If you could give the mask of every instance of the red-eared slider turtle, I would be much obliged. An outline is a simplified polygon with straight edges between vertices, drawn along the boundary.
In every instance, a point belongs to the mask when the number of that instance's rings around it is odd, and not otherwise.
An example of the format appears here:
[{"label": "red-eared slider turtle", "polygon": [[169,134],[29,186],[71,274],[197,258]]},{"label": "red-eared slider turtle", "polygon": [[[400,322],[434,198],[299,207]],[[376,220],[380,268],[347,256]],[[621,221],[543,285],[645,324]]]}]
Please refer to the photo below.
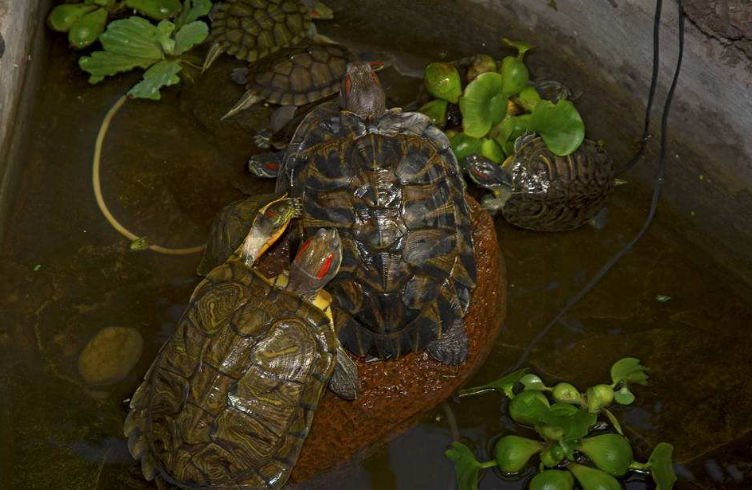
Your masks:
[{"label": "red-eared slider turtle", "polygon": [[342,343],[359,357],[374,354],[381,358],[395,358],[412,351],[427,349],[432,356],[445,363],[458,364],[466,359],[468,342],[463,323],[475,281],[476,271],[468,208],[462,174],[445,135],[425,115],[385,109],[385,94],[378,77],[368,64],[356,63],[349,66],[341,85],[340,94],[342,112],[316,108],[304,119],[288,148],[277,183],[277,189],[303,201],[303,214],[299,229],[307,237],[323,226],[339,230],[343,246],[343,262],[339,273],[327,289],[335,296],[337,330]]},{"label": "red-eared slider turtle", "polygon": [[615,184],[615,172],[612,160],[601,146],[588,139],[573,154],[563,157],[553,154],[540,137],[531,135],[518,138],[515,147],[515,153],[500,166],[476,154],[466,158],[467,173],[475,183],[492,191],[494,195],[483,198],[482,206],[493,214],[500,211],[508,222],[519,227],[539,231],[560,231],[578,228],[596,216],[603,207]]},{"label": "red-eared slider turtle", "polygon": [[239,59],[254,62],[282,49],[300,42],[307,37],[316,37],[315,28],[311,21],[313,17],[321,19],[331,18],[331,11],[322,4],[314,1],[288,0],[227,0],[215,5],[211,14],[213,43],[204,62],[204,69],[208,68],[218,56],[225,52]]},{"label": "red-eared slider turtle", "polygon": [[246,264],[252,257],[233,258],[211,271],[195,290],[173,336],[165,343],[132,399],[124,430],[131,454],[141,461],[142,472],[148,480],[157,478],[182,488],[199,489],[253,489],[276,490],[284,486],[296,461],[309,430],[323,391],[328,384],[335,392],[348,398],[357,397],[357,367],[341,349],[330,316],[315,303],[325,306],[327,295],[318,295],[320,288],[336,274],[341,260],[340,242],[336,231],[321,229],[301,247],[291,267],[288,284],[283,289]]}]

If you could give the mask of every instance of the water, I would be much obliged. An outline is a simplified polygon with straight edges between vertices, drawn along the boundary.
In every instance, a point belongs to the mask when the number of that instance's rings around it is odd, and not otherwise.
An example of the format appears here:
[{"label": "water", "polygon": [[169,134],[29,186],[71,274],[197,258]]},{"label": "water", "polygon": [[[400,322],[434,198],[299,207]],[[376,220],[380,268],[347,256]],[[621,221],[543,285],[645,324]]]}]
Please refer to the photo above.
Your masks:
[{"label": "water", "polygon": [[[90,169],[95,135],[104,113],[137,79],[129,74],[91,88],[59,38],[53,45],[33,119],[27,122],[31,139],[0,256],[1,347],[4,352],[0,414],[0,487],[12,489],[151,489],[129,455],[121,432],[129,398],[180,314],[198,280],[194,272],[199,256],[173,257],[129,250],[129,243],[109,227],[97,209],[91,189]],[[664,202],[648,235],[534,350],[528,364],[548,382],[569,379],[582,388],[608,379],[608,367],[620,357],[636,356],[652,369],[650,386],[636,388],[637,406],[619,411],[641,460],[659,440],[675,443],[681,481],[676,488],[745,488],[752,477],[749,411],[752,406],[752,366],[746,358],[752,343],[752,289],[686,241],[671,208]],[[214,213],[243,194],[232,184],[259,192],[270,191],[272,182],[251,180],[243,166],[252,148],[252,128],[260,128],[270,112],[262,107],[238,122],[218,123],[218,119],[243,91],[226,80],[237,62],[225,59],[195,85],[165,91],[163,103],[129,101],[115,119],[104,148],[102,178],[105,197],[113,213],[133,231],[166,246],[191,246],[203,241]],[[569,233],[543,234],[519,230],[498,219],[496,229],[508,269],[509,315],[494,351],[473,382],[488,382],[515,362],[529,340],[614,252],[637,231],[647,211],[650,189],[632,181],[617,188],[610,203],[610,219],[603,229],[586,228]],[[365,461],[352,464],[306,488],[357,489],[444,489],[450,483],[453,469],[442,453],[453,437],[443,408]],[[102,327],[121,326],[137,329],[145,340],[143,353],[126,380],[100,389],[85,385],[77,372],[77,357],[87,343]],[[451,404],[463,440],[482,453],[492,438],[511,428],[499,415],[500,398],[490,396]],[[409,101],[417,83],[390,70],[384,74],[385,86],[398,105]],[[521,481],[502,481],[488,473],[480,488],[521,488]],[[617,161],[627,157],[623,135],[613,135]],[[626,125],[636,130],[629,137],[638,136],[637,121]],[[588,101],[582,110],[588,121]]]}]

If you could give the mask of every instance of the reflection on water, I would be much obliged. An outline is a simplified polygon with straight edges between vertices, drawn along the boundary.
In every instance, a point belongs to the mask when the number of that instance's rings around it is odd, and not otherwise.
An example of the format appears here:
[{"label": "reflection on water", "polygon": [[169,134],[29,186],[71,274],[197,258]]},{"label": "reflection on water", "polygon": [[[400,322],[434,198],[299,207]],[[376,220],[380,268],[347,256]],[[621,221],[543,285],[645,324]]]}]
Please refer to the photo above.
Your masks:
[{"label": "reflection on water", "polygon": [[[198,256],[174,257],[129,251],[129,245],[99,216],[90,187],[90,163],[94,135],[105,111],[135,80],[126,75],[94,88],[88,86],[61,41],[53,46],[48,74],[38,96],[38,110],[31,124],[32,142],[16,193],[10,225],[0,258],[3,321],[0,325],[0,347],[4,350],[0,415],[0,487],[16,489],[150,489],[128,452],[121,432],[128,399],[163,341],[169,336],[199,278],[194,273]],[[752,337],[752,292],[682,239],[682,231],[674,228],[670,208],[663,208],[648,236],[535,348],[529,364],[548,381],[566,378],[583,387],[606,380],[609,366],[620,357],[637,356],[651,368],[651,386],[637,389],[637,406],[616,411],[630,431],[637,452],[644,460],[653,444],[664,439],[677,445],[677,473],[686,479],[676,488],[743,488],[752,476],[748,450],[752,445],[748,413],[752,406],[752,367],[747,358]],[[115,120],[106,144],[102,176],[105,195],[114,213],[131,228],[166,245],[184,246],[204,237],[215,211],[241,196],[232,183],[261,192],[271,191],[273,182],[252,180],[244,170],[244,161],[253,149],[252,130],[265,124],[270,112],[262,107],[229,124],[217,120],[243,90],[227,81],[234,62],[224,59],[194,86],[166,91],[163,103],[129,102]],[[634,183],[618,187],[611,202],[609,222],[600,230],[589,227],[570,233],[540,234],[516,229],[499,220],[496,227],[510,277],[508,321],[489,360],[473,381],[485,383],[510,367],[535,333],[641,225],[650,190]],[[453,435],[441,409],[365,461],[299,488],[444,490],[452,480],[452,467],[442,454]],[[134,329],[144,338],[143,353],[122,381],[107,385],[87,386],[77,370],[80,354],[90,339],[107,326]],[[486,458],[488,441],[515,428],[500,416],[501,401],[494,395],[451,404],[463,440]],[[399,104],[408,102],[416,84],[391,70],[384,73],[386,87]],[[488,474],[480,488],[521,488],[524,481],[499,479]],[[629,489],[644,488],[637,480],[626,483]],[[656,301],[657,295],[670,295],[670,302]]]}]

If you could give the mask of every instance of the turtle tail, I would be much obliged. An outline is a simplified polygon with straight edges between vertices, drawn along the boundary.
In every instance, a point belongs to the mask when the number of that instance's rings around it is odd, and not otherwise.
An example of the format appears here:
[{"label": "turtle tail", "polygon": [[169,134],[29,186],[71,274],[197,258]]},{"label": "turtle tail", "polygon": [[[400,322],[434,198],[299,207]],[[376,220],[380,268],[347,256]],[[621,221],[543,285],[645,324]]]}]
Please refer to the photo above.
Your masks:
[{"label": "turtle tail", "polygon": [[143,475],[146,480],[151,481],[157,476],[157,469],[154,457],[149,442],[146,437],[147,431],[146,431],[148,399],[148,388],[146,380],[137,390],[132,397],[130,403],[130,410],[125,420],[124,427],[124,434],[128,439],[128,449],[133,458],[141,461],[141,467]]}]

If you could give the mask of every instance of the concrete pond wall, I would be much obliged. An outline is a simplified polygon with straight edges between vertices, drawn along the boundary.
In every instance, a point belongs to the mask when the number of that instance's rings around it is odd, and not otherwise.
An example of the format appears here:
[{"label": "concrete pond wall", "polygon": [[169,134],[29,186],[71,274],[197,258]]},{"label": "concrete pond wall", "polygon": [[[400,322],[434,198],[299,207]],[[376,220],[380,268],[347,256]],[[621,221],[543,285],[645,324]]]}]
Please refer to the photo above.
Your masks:
[{"label": "concrete pond wall", "polygon": [[[424,57],[405,56],[402,62],[419,71],[422,63],[440,55],[449,58],[480,52],[505,53],[500,37],[504,36],[527,40],[538,46],[528,59],[535,78],[555,78],[584,93],[578,105],[585,116],[590,138],[605,138],[618,163],[627,161],[639,139],[651,72],[654,1],[631,0],[329,0],[338,23],[352,27],[354,41],[361,36],[378,40],[387,51],[421,53]],[[668,168],[662,212],[674,213],[679,232],[708,251],[718,262],[752,283],[752,192],[752,112],[752,4],[741,0],[685,0],[688,15],[685,60],[670,121]],[[24,112],[32,107],[35,82],[42,74],[44,59],[36,55],[50,42],[42,23],[51,1],[0,0],[0,29],[6,49],[0,61],[0,231],[11,198],[16,170],[23,164],[15,158],[23,144]],[[653,116],[659,116],[677,55],[677,17],[675,0],[664,1],[661,34],[660,85]],[[654,120],[649,151],[644,161],[623,178],[649,186],[654,176],[658,121]],[[635,204],[647,208],[647,202]]]}]

